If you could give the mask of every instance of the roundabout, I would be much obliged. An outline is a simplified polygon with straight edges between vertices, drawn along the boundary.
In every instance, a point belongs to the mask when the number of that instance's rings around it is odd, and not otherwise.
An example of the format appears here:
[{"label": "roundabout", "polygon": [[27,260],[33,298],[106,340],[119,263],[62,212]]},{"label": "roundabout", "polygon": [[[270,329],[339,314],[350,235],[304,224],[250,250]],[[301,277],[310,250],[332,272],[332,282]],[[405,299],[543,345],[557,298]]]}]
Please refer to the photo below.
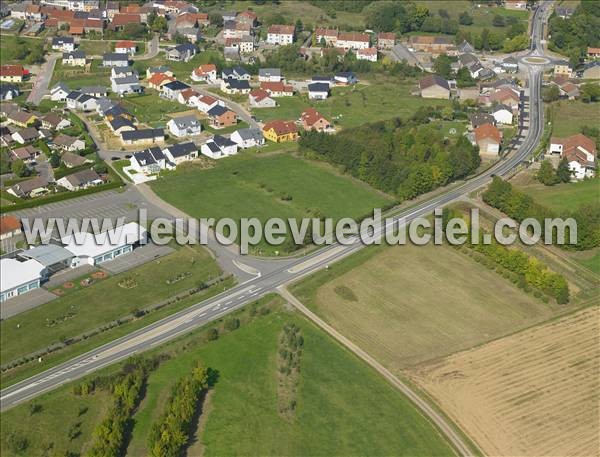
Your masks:
[{"label": "roundabout", "polygon": [[533,56],[526,56],[521,59],[521,62],[531,65],[537,65],[544,66],[552,63],[551,59],[545,58],[547,57]]}]

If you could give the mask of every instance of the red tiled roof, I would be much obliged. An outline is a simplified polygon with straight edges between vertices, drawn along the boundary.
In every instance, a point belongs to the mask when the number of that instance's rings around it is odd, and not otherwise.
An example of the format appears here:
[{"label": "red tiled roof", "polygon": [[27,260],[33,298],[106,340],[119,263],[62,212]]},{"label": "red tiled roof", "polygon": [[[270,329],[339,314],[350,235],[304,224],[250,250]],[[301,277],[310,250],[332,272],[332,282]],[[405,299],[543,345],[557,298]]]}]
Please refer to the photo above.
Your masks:
[{"label": "red tiled roof", "polygon": [[160,85],[163,81],[167,81],[171,82],[176,80],[176,78],[167,75],[163,73],[155,73],[148,79],[148,83],[156,86]]},{"label": "red tiled roof", "polygon": [[210,105],[211,105],[215,103],[219,101],[217,99],[213,97],[208,95],[205,95],[201,97],[198,100],[205,104]]},{"label": "red tiled roof", "polygon": [[186,12],[176,17],[176,24],[180,24],[185,22],[189,22],[194,24],[196,23],[198,19],[196,14]]},{"label": "red tiled roof", "polygon": [[261,101],[267,98],[270,98],[270,94],[266,90],[259,88],[258,88],[251,91],[250,94],[255,100],[260,102]]},{"label": "red tiled roof", "polygon": [[297,132],[298,131],[297,127],[295,123],[291,121],[277,120],[266,123],[263,128],[263,131],[268,131],[272,129],[274,130],[277,136],[285,135],[291,133]]},{"label": "red tiled roof", "polygon": [[112,26],[123,26],[129,23],[141,23],[141,18],[139,14],[125,14],[119,13],[114,15],[112,22]]},{"label": "red tiled roof", "polygon": [[216,65],[212,64],[205,64],[200,66],[194,70],[194,74],[197,76],[203,76],[213,71],[216,71]]},{"label": "red tiled roof", "polygon": [[84,33],[84,29],[83,26],[75,26],[71,25],[69,29],[69,33],[73,35],[80,35]]},{"label": "red tiled roof", "polygon": [[379,40],[395,40],[396,36],[394,32],[380,32],[382,33],[378,33],[377,38]]},{"label": "red tiled roof", "polygon": [[364,49],[359,49],[357,50],[357,54],[366,55],[377,55],[377,49],[375,48],[368,48]]},{"label": "red tiled roof", "polygon": [[326,36],[330,37],[334,36],[337,37],[338,35],[338,30],[331,29],[327,29],[322,27],[319,27],[315,29],[315,35],[318,36]]},{"label": "red tiled roof", "polygon": [[257,19],[257,14],[252,11],[244,11],[237,16],[240,16],[247,17],[254,20],[255,19]]},{"label": "red tiled roof", "polygon": [[26,11],[28,13],[39,13],[41,10],[40,6],[31,4],[27,6]]},{"label": "red tiled roof", "polygon": [[56,18],[48,18],[44,23],[45,27],[57,27],[58,25],[58,19]]},{"label": "red tiled roof", "polygon": [[551,139],[551,143],[563,145],[563,154],[574,150],[580,147],[585,149],[592,154],[596,154],[596,146],[593,140],[584,135],[580,133],[568,137],[562,138],[554,137]]},{"label": "red tiled roof", "polygon": [[344,41],[365,42],[369,42],[369,35],[364,33],[356,32],[343,32],[345,33],[340,33],[338,36],[338,40]]},{"label": "red tiled roof", "polygon": [[321,119],[329,123],[315,108],[309,107],[304,110],[301,115],[301,119],[306,125],[311,126],[313,125]]},{"label": "red tiled roof", "polygon": [[474,133],[476,142],[480,141],[487,138],[493,139],[495,142],[499,144],[501,140],[501,134],[500,130],[493,125],[488,123],[481,125],[474,129]]},{"label": "red tiled roof", "polygon": [[184,100],[186,101],[190,98],[195,95],[197,96],[200,95],[198,92],[191,88],[189,88],[180,92],[181,95]]},{"label": "red tiled roof", "polygon": [[291,85],[287,85],[280,81],[281,82],[272,82],[264,81],[266,82],[261,82],[260,88],[268,92],[293,92],[293,86]]},{"label": "red tiled roof", "polygon": [[269,27],[268,32],[270,34],[276,34],[293,35],[294,33],[294,26],[290,25],[286,25],[274,24]]},{"label": "red tiled roof", "polygon": [[10,215],[0,217],[0,234],[5,235],[3,234],[9,233],[21,228],[21,223],[19,219]]},{"label": "red tiled roof", "polygon": [[25,73],[22,65],[4,65],[0,66],[0,76],[23,76]]},{"label": "red tiled roof", "polygon": [[136,45],[133,41],[127,40],[123,40],[118,42],[115,44],[115,49],[118,48],[131,48],[136,47]]},{"label": "red tiled roof", "polygon": [[490,98],[491,101],[500,101],[500,102],[504,101],[509,98],[514,100],[518,102],[519,101],[519,97],[515,92],[515,91],[507,87],[503,87],[491,95]]}]

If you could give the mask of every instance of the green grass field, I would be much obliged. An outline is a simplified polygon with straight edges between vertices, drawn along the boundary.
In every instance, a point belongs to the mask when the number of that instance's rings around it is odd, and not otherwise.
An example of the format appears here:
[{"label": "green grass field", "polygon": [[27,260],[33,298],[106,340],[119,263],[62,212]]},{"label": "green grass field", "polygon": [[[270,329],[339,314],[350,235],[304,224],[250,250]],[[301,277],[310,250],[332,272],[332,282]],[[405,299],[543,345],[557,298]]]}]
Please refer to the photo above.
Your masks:
[{"label": "green grass field", "polygon": [[552,135],[559,137],[567,136],[579,133],[581,127],[587,125],[591,127],[595,126],[600,116],[600,103],[584,103],[580,101],[560,101],[556,103],[553,103],[554,121]]},{"label": "green grass field", "polygon": [[549,318],[561,308],[556,305],[547,305],[522,291],[496,273],[483,267],[466,255],[449,247],[430,244],[425,246],[410,245],[391,247],[368,248],[332,267],[326,272],[320,272],[293,286],[292,291],[305,305],[309,306],[343,334],[396,373],[407,367],[477,345]]},{"label": "green grass field", "polygon": [[71,89],[77,89],[86,86],[98,85],[110,88],[110,68],[105,68],[100,66],[100,61],[96,60],[92,61],[89,71],[84,67],[77,67],[63,66],[61,61],[57,60],[49,87],[53,87],[57,82],[63,82]]},{"label": "green grass field", "polygon": [[[79,49],[85,51],[88,56],[95,55],[102,55],[105,53],[114,52],[114,47],[117,41],[91,40],[81,40],[79,44]],[[136,55],[140,55],[144,54],[145,50],[145,42],[136,42],[137,48],[138,49]]]},{"label": "green grass field", "polygon": [[[360,217],[368,214],[374,208],[389,204],[390,200],[364,185],[344,176],[339,176],[316,164],[284,154],[260,157],[248,154],[243,154],[218,161],[214,168],[206,170],[191,167],[167,174],[161,179],[152,182],[151,186],[158,196],[194,217],[232,218],[236,220],[243,217],[255,217],[263,221],[273,218],[331,217],[336,220],[343,217]],[[270,246],[263,241],[256,247],[263,253],[272,253],[276,250],[282,250],[282,246]]]},{"label": "green grass field", "polygon": [[598,201],[600,197],[600,179],[596,178],[579,182],[567,183],[551,186],[545,186],[539,183],[534,183],[524,186],[520,188],[535,199],[539,203],[559,213],[562,211],[570,211],[580,206]]},{"label": "green grass field", "polygon": [[[179,293],[197,286],[203,281],[220,276],[220,270],[207,251],[199,248],[185,247],[169,255],[99,282],[84,289],[69,293],[51,302],[0,322],[0,356],[3,364],[29,353],[39,350],[64,338],[73,337],[102,325],[130,313],[135,309],[140,309],[162,301]],[[132,278],[136,286],[129,288],[118,285],[126,278]],[[187,275],[180,280],[168,284],[166,283],[179,275]]]},{"label": "green grass field", "polygon": [[150,90],[148,94],[142,95],[133,95],[126,97],[121,100],[121,104],[128,110],[141,122],[154,125],[159,123],[166,124],[171,117],[170,114],[176,113],[189,110],[189,108],[174,101],[167,100],[158,96],[157,94]]},{"label": "green grass field", "polygon": [[273,108],[254,109],[253,114],[263,121],[278,119],[292,120],[299,118],[302,111],[309,106],[315,107],[320,113],[337,126],[345,128],[351,128],[367,123],[397,117],[407,117],[413,114],[420,106],[449,106],[450,102],[446,100],[424,100],[420,97],[411,95],[416,88],[416,81],[391,82],[379,83],[374,79],[370,85],[359,84],[353,87],[340,87],[332,89],[332,96],[326,100],[320,101],[308,100],[307,96],[281,97],[277,99],[280,106]]},{"label": "green grass field", "polygon": [[[150,375],[145,397],[133,418],[132,436],[126,455],[137,456],[147,455],[146,446],[147,434],[152,422],[161,412],[170,388],[179,377],[189,372],[198,361],[218,371],[218,379],[210,395],[209,404],[202,418],[204,424],[199,436],[200,441],[186,455],[198,455],[199,447],[204,455],[298,455],[383,455],[438,456],[453,455],[452,451],[433,428],[404,397],[368,367],[305,320],[285,310],[275,302],[270,304],[272,311],[268,314],[249,318],[248,307],[237,314],[242,322],[241,328],[229,334],[222,334],[217,341],[206,343],[204,330],[197,331],[173,343],[154,350],[176,356],[163,363]],[[26,455],[42,455],[49,442],[54,442],[53,453],[63,453],[67,450],[85,453],[93,427],[103,415],[109,400],[103,392],[84,397],[74,396],[68,384],[35,400],[42,410],[32,415],[28,404],[20,405],[2,414],[0,421],[3,438],[13,433],[24,434],[30,439]],[[277,408],[276,361],[279,335],[284,325],[292,321],[300,327],[304,340],[295,414],[291,420],[280,416]],[[71,442],[67,436],[68,428],[80,421],[82,434]],[[1,447],[2,455],[13,456],[2,439]],[[81,407],[90,408],[83,414],[78,416]]]}]

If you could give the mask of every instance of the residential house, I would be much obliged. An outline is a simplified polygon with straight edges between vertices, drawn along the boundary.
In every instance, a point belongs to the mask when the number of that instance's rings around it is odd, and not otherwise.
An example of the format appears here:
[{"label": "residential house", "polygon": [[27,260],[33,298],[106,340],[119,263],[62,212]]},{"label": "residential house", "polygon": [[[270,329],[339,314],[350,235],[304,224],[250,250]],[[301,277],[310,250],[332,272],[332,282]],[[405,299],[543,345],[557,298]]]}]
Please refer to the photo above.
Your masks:
[{"label": "residential house", "polygon": [[70,92],[71,92],[65,84],[61,82],[60,82],[50,90],[50,97],[52,101],[65,101]]},{"label": "residential house", "polygon": [[38,130],[34,127],[28,127],[15,132],[11,136],[13,140],[21,144],[25,144],[31,142],[40,138]]},{"label": "residential house", "polygon": [[474,129],[474,139],[480,150],[480,155],[488,157],[497,157],[499,153],[502,134],[500,130],[490,123],[481,125]]},{"label": "residential house", "polygon": [[244,128],[236,131],[231,134],[230,139],[238,145],[238,147],[244,149],[252,147],[260,146],[265,144],[265,140],[263,135],[260,129],[256,128]]},{"label": "residential house", "polygon": [[554,74],[555,76],[560,75],[564,75],[570,78],[573,72],[573,71],[568,61],[558,61],[554,63]]},{"label": "residential house", "polygon": [[345,86],[346,85],[351,85],[355,84],[359,81],[358,80],[356,76],[353,72],[339,72],[335,74],[334,79],[336,83],[336,84]]},{"label": "residential house", "polygon": [[125,67],[129,66],[129,58],[130,60],[129,54],[125,53],[106,53],[103,57],[102,65],[105,67]]},{"label": "residential house", "polygon": [[167,127],[170,133],[174,136],[180,138],[182,137],[199,135],[201,132],[201,123],[195,115],[187,115],[173,118],[167,122]]},{"label": "residential house", "polygon": [[259,82],[278,82],[282,81],[281,69],[277,68],[260,68],[259,71],[258,78]]},{"label": "residential house", "polygon": [[236,39],[240,39],[244,36],[249,36],[252,32],[252,28],[250,25],[239,22],[233,21],[229,21],[224,23],[223,28],[223,38],[227,39],[232,38]]},{"label": "residential house", "polygon": [[180,81],[176,80],[163,85],[162,88],[161,96],[171,100],[177,100],[179,93],[184,90],[190,88],[190,86]]},{"label": "residential house", "polygon": [[79,138],[63,134],[59,134],[53,139],[52,143],[61,150],[73,152],[80,151],[85,149],[85,142]]},{"label": "residential house", "polygon": [[575,8],[568,7],[564,6],[556,6],[554,10],[557,16],[563,19],[567,19],[571,17],[573,14],[575,10]]},{"label": "residential house", "polygon": [[307,131],[314,131],[325,132],[331,130],[331,123],[319,113],[315,108],[309,107],[304,110],[301,114],[300,119],[302,123],[302,127]]},{"label": "residential house", "polygon": [[492,114],[497,124],[512,125],[513,121],[513,112],[511,107],[503,104],[497,104],[492,110]]},{"label": "residential house", "polygon": [[201,95],[196,101],[196,105],[199,111],[206,113],[214,107],[218,105],[222,105],[223,102],[211,96],[207,95]]},{"label": "residential house", "polygon": [[295,27],[291,25],[282,25],[276,24],[269,27],[267,33],[267,40],[266,40],[268,44],[283,45],[288,45],[294,42]]},{"label": "residential house", "polygon": [[62,58],[62,64],[70,66],[86,66],[86,54],[82,51],[79,50],[63,53]]},{"label": "residential house", "polygon": [[191,43],[197,43],[201,38],[201,33],[199,28],[186,27],[184,28],[177,29],[177,33],[182,36]]},{"label": "residential house", "polygon": [[130,165],[133,170],[148,175],[157,173],[166,168],[166,158],[160,147],[153,147],[134,153],[130,159]]},{"label": "residential house", "polygon": [[370,38],[368,34],[359,32],[345,32],[343,33],[339,33],[336,41],[334,45],[335,47],[340,48],[347,50],[351,49],[356,50],[361,49],[365,49],[370,47]]},{"label": "residential house", "polygon": [[566,157],[574,179],[578,180],[593,177],[595,174],[597,149],[594,140],[582,134],[577,134],[565,138],[551,137],[548,153],[553,154],[558,154],[561,158]]},{"label": "residential house", "polygon": [[591,59],[593,59],[600,58],[600,47],[588,47],[587,50],[587,57]]},{"label": "residential house", "polygon": [[240,45],[239,47],[240,40],[237,38],[227,38],[225,42],[224,48],[223,53],[224,51],[224,56],[226,61],[236,61],[240,60]]},{"label": "residential house", "polygon": [[335,46],[337,41],[339,32],[335,29],[328,29],[321,27],[317,27],[314,31],[316,44],[320,45],[331,46]]},{"label": "residential house", "polygon": [[229,79],[223,79],[221,83],[220,90],[228,94],[248,94],[251,90],[251,86],[247,80]]},{"label": "residential house", "polygon": [[171,82],[176,81],[176,78],[168,75],[164,73],[154,73],[151,77],[147,79],[148,87],[160,91],[162,90],[162,86],[166,84]]},{"label": "residential house", "polygon": [[52,42],[52,49],[58,51],[62,51],[63,53],[67,53],[71,52],[75,50],[75,41],[73,37],[53,37]]},{"label": "residential house", "polygon": [[164,132],[162,128],[157,128],[155,129],[152,128],[148,129],[121,132],[121,136],[123,143],[130,145],[136,145],[151,144],[164,141]]},{"label": "residential house", "polygon": [[471,54],[475,52],[475,48],[468,41],[464,40],[458,45],[457,46],[457,50],[459,54],[469,53]]},{"label": "residential house", "polygon": [[71,109],[75,109],[83,111],[91,111],[96,109],[96,103],[97,99],[91,96],[89,96],[78,91],[71,91],[66,98],[67,107]]},{"label": "residential house", "polygon": [[240,66],[235,66],[231,68],[226,68],[222,70],[222,79],[234,79],[250,81],[251,77],[250,73],[244,68]]},{"label": "residential house", "polygon": [[515,90],[508,87],[503,87],[491,94],[489,98],[491,103],[498,103],[510,106],[513,110],[517,109],[520,101],[520,97],[519,93]]},{"label": "residential house", "polygon": [[336,84],[334,83],[336,82],[334,78],[329,76],[313,76],[310,81],[310,83],[322,83],[326,84],[330,87]]},{"label": "residential house", "polygon": [[19,148],[10,149],[10,153],[13,158],[21,160],[27,163],[34,161],[41,153],[39,149],[31,145],[27,145]]},{"label": "residential house", "polygon": [[167,59],[174,61],[187,62],[193,58],[197,52],[197,49],[195,45],[191,43],[184,43],[176,46],[167,51]]},{"label": "residential house", "polygon": [[582,74],[582,78],[585,79],[600,79],[600,61],[596,61],[588,63],[584,66],[584,68]]},{"label": "residential house", "polygon": [[79,171],[70,175],[64,176],[56,181],[57,185],[65,188],[71,191],[76,191],[100,185],[104,182],[97,172],[91,169]]},{"label": "residential house", "polygon": [[10,215],[0,216],[0,240],[4,240],[20,234],[22,233],[22,227],[20,219],[19,219],[14,216]]},{"label": "residential house", "polygon": [[127,24],[134,23],[140,24],[142,22],[140,14],[133,14],[119,13],[114,15],[112,20],[109,25],[109,29],[114,30],[122,30]]},{"label": "residential house", "polygon": [[169,161],[177,166],[181,163],[188,161],[195,160],[198,156],[198,149],[196,145],[192,142],[186,142],[167,146],[168,147],[162,151],[166,157]]},{"label": "residential house", "polygon": [[107,122],[112,131],[117,135],[121,135],[124,132],[137,130],[133,122],[129,119],[123,116],[116,116],[109,120],[107,118]]},{"label": "residential house", "polygon": [[122,96],[122,95],[130,93],[139,93],[143,92],[143,88],[139,82],[139,78],[135,75],[131,75],[118,78],[111,78],[111,89],[113,92]]},{"label": "residential house", "polygon": [[73,168],[81,166],[87,163],[92,163],[93,161],[89,159],[84,156],[80,156],[79,154],[75,154],[67,151],[61,155],[61,162],[68,168]]},{"label": "residential house", "polygon": [[193,28],[198,26],[198,20],[196,14],[186,12],[176,17],[175,20],[177,30],[184,28]]},{"label": "residential house", "polygon": [[38,120],[37,116],[32,113],[25,111],[19,110],[15,110],[6,116],[7,122],[23,128],[31,126],[37,124]]},{"label": "residential house", "polygon": [[146,79],[147,79],[151,78],[154,74],[159,73],[161,73],[171,77],[174,76],[172,71],[166,66],[157,66],[155,67],[148,67],[146,70]]},{"label": "residential house", "polygon": [[374,47],[370,48],[358,49],[356,52],[356,56],[357,60],[365,60],[373,62],[377,62],[378,54],[377,48]]},{"label": "residential house", "polygon": [[42,126],[44,128],[57,131],[71,126],[71,121],[67,118],[62,117],[55,113],[48,113],[41,118]]},{"label": "residential house", "polygon": [[396,36],[394,32],[382,32],[377,34],[377,49],[391,49],[395,46],[395,42]]},{"label": "residential house", "polygon": [[23,82],[24,76],[28,74],[28,71],[24,69],[22,65],[0,65],[0,81],[7,82],[18,83]]},{"label": "residential house", "polygon": [[409,38],[409,46],[413,49],[417,51],[429,52],[435,54],[447,53],[454,46],[451,38],[439,36],[420,36],[414,35]]},{"label": "residential house", "polygon": [[255,40],[253,36],[249,35],[243,35],[239,40],[238,46],[239,48],[239,52],[242,54],[248,54],[253,52],[255,48]]},{"label": "residential house", "polygon": [[198,98],[199,98],[201,94],[193,89],[189,88],[179,92],[177,99],[178,103],[190,106],[196,106],[196,102]]},{"label": "residential house", "polygon": [[276,97],[293,96],[294,92],[292,85],[285,84],[282,82],[261,82],[260,88],[268,92],[271,97]]},{"label": "residential house", "polygon": [[17,197],[22,198],[34,198],[44,194],[48,192],[48,181],[42,177],[38,176],[18,183],[6,189],[8,193]]},{"label": "residential house", "polygon": [[504,6],[506,9],[517,10],[526,10],[527,6],[527,1],[525,0],[505,0],[504,2]]},{"label": "residential house", "polygon": [[461,88],[457,90],[459,100],[462,101],[468,100],[472,100],[476,101],[478,98],[480,94],[479,88],[477,87],[469,87],[465,88]]},{"label": "residential house", "polygon": [[194,69],[191,75],[191,79],[198,82],[200,81],[205,82],[210,84],[214,84],[217,79],[217,72],[216,65],[212,64],[206,64],[198,66],[198,68]]},{"label": "residential house", "polygon": [[115,45],[115,53],[122,54],[128,54],[132,56],[137,52],[137,46],[133,41],[127,40],[121,40],[123,41],[118,41]]},{"label": "residential house", "polygon": [[119,104],[114,104],[104,111],[104,117],[109,121],[117,117],[123,117],[127,118],[132,121],[134,121],[134,116]]},{"label": "residential house", "polygon": [[293,121],[275,120],[266,123],[263,127],[263,134],[266,139],[277,143],[297,140],[299,135],[297,126]]},{"label": "residential house", "polygon": [[137,70],[130,66],[126,66],[128,67],[112,67],[111,70],[111,74],[110,79],[125,77],[126,76],[135,76],[139,77]]},{"label": "residential house", "polygon": [[259,88],[252,90],[249,94],[249,103],[250,107],[255,108],[269,108],[276,107],[277,103],[270,95],[267,91]]},{"label": "residential house", "polygon": [[329,84],[325,83],[312,83],[308,85],[308,95],[309,99],[315,99],[322,100],[328,98],[329,94],[330,88]]},{"label": "residential house", "polygon": [[450,88],[447,80],[437,75],[429,75],[419,80],[419,87],[421,94],[421,98],[429,98],[450,99]]},{"label": "residential house", "polygon": [[221,105],[216,105],[207,112],[207,114],[210,118],[212,126],[216,128],[223,128],[237,124],[237,115],[236,113]]},{"label": "residential house", "polygon": [[580,95],[580,91],[578,86],[570,82],[565,82],[565,83],[559,86],[559,88],[561,96],[567,97],[569,100],[573,100],[579,97]]},{"label": "residential house", "polygon": [[257,14],[252,11],[245,11],[240,13],[236,16],[235,20],[240,23],[246,24],[253,28],[257,26],[258,24],[258,19]]},{"label": "residential house", "polygon": [[17,97],[20,93],[18,87],[12,84],[0,84],[0,100],[4,101],[7,100],[11,100]]},{"label": "residential house", "polygon": [[213,159],[218,159],[229,156],[237,154],[237,150],[238,146],[235,142],[225,137],[216,134],[213,138],[209,139],[206,143],[201,146],[201,153]]},{"label": "residential house", "polygon": [[505,58],[500,65],[503,70],[507,73],[515,73],[519,71],[518,61],[515,57],[511,56]]},{"label": "residential house", "polygon": [[78,91],[86,95],[98,98],[102,98],[107,96],[108,92],[107,88],[102,86],[82,86]]}]

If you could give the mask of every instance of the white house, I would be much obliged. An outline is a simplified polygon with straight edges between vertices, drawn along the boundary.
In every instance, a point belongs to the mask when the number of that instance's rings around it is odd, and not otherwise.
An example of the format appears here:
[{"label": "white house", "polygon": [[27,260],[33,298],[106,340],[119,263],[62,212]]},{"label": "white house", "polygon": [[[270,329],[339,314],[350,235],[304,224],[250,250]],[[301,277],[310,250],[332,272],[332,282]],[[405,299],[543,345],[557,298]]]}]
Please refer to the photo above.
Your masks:
[{"label": "white house", "polygon": [[174,136],[179,138],[189,136],[199,135],[201,132],[201,124],[199,120],[193,115],[185,115],[187,116],[176,117],[167,122],[167,127],[170,133]]},{"label": "white house", "polygon": [[207,95],[203,95],[197,99],[196,104],[199,111],[206,113],[216,106],[219,105],[224,105],[224,103],[216,98]]},{"label": "white house", "polygon": [[225,93],[230,94],[248,94],[251,90],[251,86],[247,80],[229,79],[223,79],[221,83],[220,89]]},{"label": "white house", "polygon": [[40,287],[40,284],[45,274],[45,267],[37,261],[32,259],[24,261],[20,261],[14,258],[2,258],[0,261],[0,304],[11,298],[23,294]]},{"label": "white house", "polygon": [[133,55],[135,54],[137,49],[136,44],[132,41],[127,40],[123,40],[116,43],[115,47],[115,51],[116,53]]},{"label": "white house", "polygon": [[50,97],[52,101],[65,101],[70,92],[71,92],[64,83],[60,82],[50,90]]},{"label": "white house", "polygon": [[95,234],[87,232],[80,232],[61,238],[61,241],[65,248],[75,256],[71,261],[71,267],[75,267],[86,264],[94,266],[114,259],[122,255],[132,252],[135,247],[148,243],[148,234],[146,230],[135,222],[131,222],[124,225],[99,233]]},{"label": "white house", "polygon": [[349,32],[345,33],[339,33],[337,40],[334,45],[334,46],[338,48],[359,50],[357,49],[365,49],[370,47],[370,39],[369,35],[365,33],[355,32]]},{"label": "white house", "polygon": [[91,111],[96,109],[97,103],[97,98],[81,93],[77,91],[71,91],[66,98],[67,108],[74,109],[84,111]]},{"label": "white house", "polygon": [[194,160],[198,157],[198,149],[196,145],[192,142],[185,142],[187,143],[182,143],[170,145],[163,151],[166,158],[172,163],[176,166],[183,162]]},{"label": "white house", "polygon": [[512,125],[513,121],[513,114],[512,109],[508,106],[500,104],[495,107],[492,111],[492,114],[497,124]]},{"label": "white house", "polygon": [[159,147],[153,147],[134,153],[130,159],[130,167],[136,171],[147,175],[157,173],[161,170],[166,168],[166,158],[165,156]]},{"label": "white house", "polygon": [[378,55],[377,48],[371,47],[373,48],[368,48],[360,49],[356,50],[356,56],[357,60],[365,60],[373,62],[377,62]]},{"label": "white house", "polygon": [[217,79],[217,70],[215,64],[206,64],[204,65],[200,65],[198,68],[194,69],[191,75],[191,79],[198,82],[215,83]]},{"label": "white house", "polygon": [[282,81],[282,76],[280,68],[260,68],[258,76],[259,82],[278,82]]},{"label": "white house", "polygon": [[126,53],[106,53],[103,57],[102,65],[105,67],[125,67],[129,66],[129,55]]},{"label": "white house", "polygon": [[63,53],[62,58],[62,64],[70,66],[86,66],[86,56],[84,52],[79,50],[71,51],[72,52]]},{"label": "white house", "polygon": [[290,25],[279,25],[275,24],[270,26],[267,33],[267,40],[266,40],[268,44],[283,45],[288,45],[293,43],[294,39],[294,35],[295,31],[294,26]]},{"label": "white house", "polygon": [[238,147],[243,149],[258,146],[264,145],[265,141],[264,137],[260,129],[256,128],[244,128],[236,131],[231,134],[230,139],[239,146]]},{"label": "white house", "polygon": [[213,159],[218,159],[229,156],[237,154],[237,150],[238,146],[236,143],[229,139],[219,135],[215,135],[213,138],[209,139],[206,143],[201,146],[201,153]]},{"label": "white house", "polygon": [[259,88],[252,90],[249,94],[249,103],[250,107],[255,108],[267,108],[276,107],[277,103],[274,98],[271,97],[270,93],[263,89]]},{"label": "white house", "polygon": [[571,171],[574,178],[578,180],[593,177],[595,174],[597,149],[594,141],[583,134],[577,134],[569,137],[563,138],[552,137],[550,141],[549,153],[554,154],[558,154],[562,157],[566,157]]},{"label": "white house", "polygon": [[175,100],[177,99],[180,92],[189,88],[190,86],[178,80],[168,83],[163,85],[161,95],[168,99]]},{"label": "white house", "polygon": [[138,77],[135,75],[131,75],[118,78],[111,78],[111,88],[113,92],[117,94],[122,95],[130,93],[139,93],[143,92],[143,87],[140,85]]},{"label": "white house", "polygon": [[308,93],[309,99],[315,99],[322,100],[328,98],[330,88],[329,84],[325,83],[312,83],[308,85]]},{"label": "white house", "polygon": [[54,37],[52,41],[52,49],[58,51],[66,52],[70,52],[74,51],[75,47],[75,42],[73,37]]},{"label": "white house", "polygon": [[340,72],[336,74],[335,73],[334,79],[337,84],[344,85],[350,85],[355,84],[359,81],[358,80],[356,76],[353,72]]}]

